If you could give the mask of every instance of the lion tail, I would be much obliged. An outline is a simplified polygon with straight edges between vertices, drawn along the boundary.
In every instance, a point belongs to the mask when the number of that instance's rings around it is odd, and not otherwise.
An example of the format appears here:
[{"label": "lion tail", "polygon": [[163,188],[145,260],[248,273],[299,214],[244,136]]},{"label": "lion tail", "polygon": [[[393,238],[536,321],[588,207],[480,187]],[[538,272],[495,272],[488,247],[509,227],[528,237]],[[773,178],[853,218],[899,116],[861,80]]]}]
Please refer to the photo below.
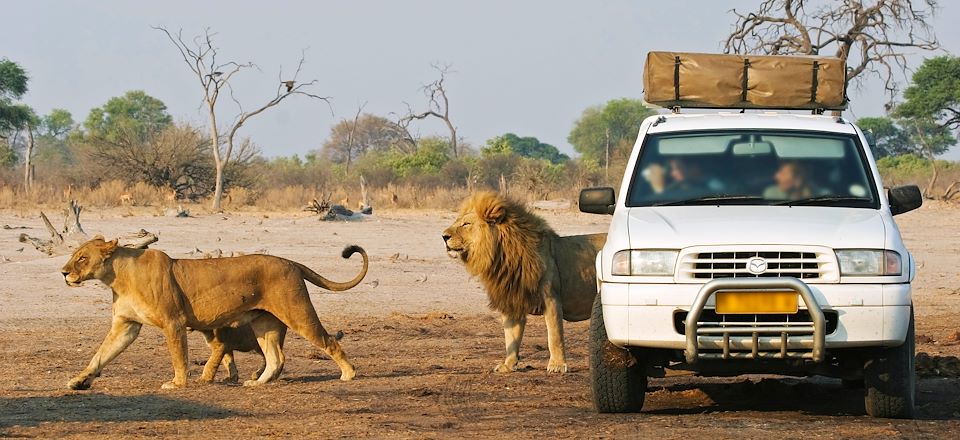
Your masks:
[{"label": "lion tail", "polygon": [[360,253],[362,257],[362,269],[352,280],[345,282],[337,282],[329,280],[307,267],[299,263],[295,263],[301,271],[303,278],[313,284],[322,288],[332,291],[344,291],[354,287],[360,283],[368,272],[369,259],[365,250],[359,246],[355,245],[351,245],[344,248],[342,252],[342,258],[347,259],[356,253]]}]

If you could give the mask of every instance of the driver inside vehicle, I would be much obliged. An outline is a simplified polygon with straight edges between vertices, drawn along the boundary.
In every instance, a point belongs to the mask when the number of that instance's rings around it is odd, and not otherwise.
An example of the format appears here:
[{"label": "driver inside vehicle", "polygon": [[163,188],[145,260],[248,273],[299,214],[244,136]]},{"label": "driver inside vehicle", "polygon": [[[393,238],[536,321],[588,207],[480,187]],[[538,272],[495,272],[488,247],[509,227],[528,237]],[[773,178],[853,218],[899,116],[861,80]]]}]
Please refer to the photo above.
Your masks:
[{"label": "driver inside vehicle", "polygon": [[796,200],[824,195],[827,192],[818,188],[812,184],[809,170],[801,163],[797,161],[786,161],[781,162],[773,177],[775,184],[770,186],[763,192],[764,199],[779,200]]},{"label": "driver inside vehicle", "polygon": [[705,173],[702,165],[700,161],[692,158],[678,157],[669,159],[669,173],[670,183],[664,187],[663,193],[673,196],[679,196],[686,197],[703,195],[703,193],[713,193],[723,191],[725,185],[721,182]]}]

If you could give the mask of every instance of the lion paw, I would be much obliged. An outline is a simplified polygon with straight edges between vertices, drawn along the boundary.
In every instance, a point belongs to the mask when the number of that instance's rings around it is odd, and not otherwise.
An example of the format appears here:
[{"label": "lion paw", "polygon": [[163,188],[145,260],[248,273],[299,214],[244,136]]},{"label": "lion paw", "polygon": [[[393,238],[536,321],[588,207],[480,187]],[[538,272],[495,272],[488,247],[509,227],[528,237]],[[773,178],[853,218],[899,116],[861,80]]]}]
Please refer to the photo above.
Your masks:
[{"label": "lion paw", "polygon": [[186,385],[183,383],[178,383],[174,381],[168,381],[161,385],[161,389],[173,389],[182,388]]},{"label": "lion paw", "polygon": [[86,390],[90,388],[92,384],[93,380],[93,376],[77,376],[69,381],[67,384],[67,388],[75,390]]},{"label": "lion paw", "polygon": [[252,380],[252,379],[244,382],[243,385],[245,387],[249,387],[258,386],[262,384],[262,383],[257,380]]},{"label": "lion paw", "polygon": [[564,363],[549,363],[547,367],[547,372],[552,373],[560,373],[562,374],[567,372],[569,367]]},{"label": "lion paw", "polygon": [[[221,380],[221,383],[228,384],[235,384],[239,382],[239,377],[237,376],[227,376]],[[256,377],[253,378],[256,379]]]},{"label": "lion paw", "polygon": [[513,372],[517,370],[516,364],[512,365],[508,365],[504,363],[501,363],[494,367],[493,371],[497,373],[509,373]]},{"label": "lion paw", "polygon": [[356,371],[351,369],[347,371],[343,371],[340,378],[341,381],[349,381],[354,379],[356,375]]}]

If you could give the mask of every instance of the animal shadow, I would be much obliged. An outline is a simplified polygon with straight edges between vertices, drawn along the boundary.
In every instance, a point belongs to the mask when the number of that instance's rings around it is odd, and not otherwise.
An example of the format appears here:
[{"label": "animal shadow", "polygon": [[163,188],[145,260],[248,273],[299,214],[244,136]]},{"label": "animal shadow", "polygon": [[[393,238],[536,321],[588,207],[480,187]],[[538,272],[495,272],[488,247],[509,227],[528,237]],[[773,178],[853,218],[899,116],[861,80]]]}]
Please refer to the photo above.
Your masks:
[{"label": "animal shadow", "polygon": [[179,399],[158,395],[118,396],[94,393],[90,394],[85,393],[61,396],[15,397],[0,397],[0,429],[16,426],[35,427],[45,422],[112,422],[135,421],[163,421],[209,419],[220,419],[240,415],[235,411],[185,399]]}]

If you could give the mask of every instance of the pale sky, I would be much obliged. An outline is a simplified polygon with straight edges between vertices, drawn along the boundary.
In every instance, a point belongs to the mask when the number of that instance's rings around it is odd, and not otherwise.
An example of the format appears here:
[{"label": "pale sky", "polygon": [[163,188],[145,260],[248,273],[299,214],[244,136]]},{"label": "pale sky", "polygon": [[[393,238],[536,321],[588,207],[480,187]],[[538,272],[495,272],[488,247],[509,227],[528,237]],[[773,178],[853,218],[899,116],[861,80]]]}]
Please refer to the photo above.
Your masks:
[{"label": "pale sky", "polygon": [[[366,103],[365,111],[384,116],[405,111],[407,101],[417,110],[427,104],[419,88],[435,78],[431,62],[453,65],[448,81],[452,117],[460,135],[476,147],[487,139],[507,132],[536,137],[571,155],[566,136],[584,108],[618,97],[642,98],[643,59],[649,50],[718,52],[734,20],[729,9],[752,10],[760,0],[699,1],[481,1],[469,2],[413,0],[281,2],[219,1],[136,1],[22,1],[5,3],[0,35],[0,55],[19,63],[30,74],[29,92],[22,100],[42,114],[56,107],[66,108],[81,122],[91,109],[128,90],[141,89],[165,102],[175,119],[206,125],[199,108],[201,89],[175,49],[151,24],[184,30],[185,36],[199,35],[207,26],[215,32],[222,60],[254,61],[263,71],[247,71],[234,83],[239,99],[249,108],[273,96],[280,67],[291,72],[304,48],[308,59],[300,79],[317,79],[316,93],[332,97],[333,116],[327,105],[298,96],[250,122],[241,133],[252,138],[267,156],[301,154],[319,148],[336,121],[352,117],[359,104]],[[934,27],[945,51],[960,51],[960,4],[942,2]],[[850,90],[851,109],[844,114],[854,118],[881,114],[884,101],[881,84],[871,80],[860,90]],[[445,134],[442,125],[432,122],[416,125],[421,135]],[[234,115],[233,103],[224,99],[222,118]],[[913,67],[932,53],[911,56]],[[960,160],[960,146],[948,155]]]}]

